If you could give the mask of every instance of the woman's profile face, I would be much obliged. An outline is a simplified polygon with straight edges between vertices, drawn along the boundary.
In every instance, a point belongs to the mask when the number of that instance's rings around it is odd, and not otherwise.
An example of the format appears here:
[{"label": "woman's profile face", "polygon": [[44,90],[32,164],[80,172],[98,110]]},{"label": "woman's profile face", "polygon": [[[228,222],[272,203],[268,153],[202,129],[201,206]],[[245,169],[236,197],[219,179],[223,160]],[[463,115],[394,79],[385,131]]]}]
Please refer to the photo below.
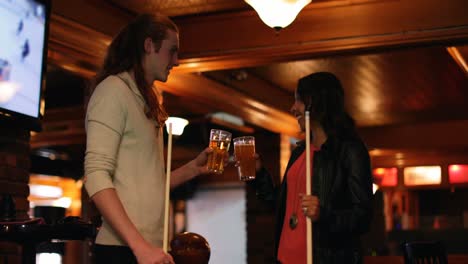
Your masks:
[{"label": "woman's profile face", "polygon": [[295,99],[290,111],[294,116],[297,120],[300,127],[301,131],[305,131],[305,105],[303,101],[301,100],[296,91],[295,95]]}]

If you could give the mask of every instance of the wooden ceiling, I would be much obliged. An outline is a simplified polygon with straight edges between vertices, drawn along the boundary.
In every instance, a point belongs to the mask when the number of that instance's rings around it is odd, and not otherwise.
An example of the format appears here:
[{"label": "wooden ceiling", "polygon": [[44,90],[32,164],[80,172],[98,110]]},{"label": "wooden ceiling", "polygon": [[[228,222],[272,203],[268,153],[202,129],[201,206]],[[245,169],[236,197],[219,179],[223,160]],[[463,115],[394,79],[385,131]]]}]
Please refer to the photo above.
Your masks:
[{"label": "wooden ceiling", "polygon": [[[175,68],[167,83],[156,83],[165,93],[165,103],[170,114],[195,118],[222,111],[238,116],[251,126],[290,136],[299,136],[297,122],[289,112],[298,78],[316,71],[331,71],[341,79],[345,89],[347,109],[356,121],[364,137],[372,149],[391,149],[395,152],[412,149],[451,149],[464,154],[468,148],[468,96],[468,2],[464,0],[416,0],[406,1],[384,0],[328,0],[314,1],[305,8],[291,25],[278,33],[261,22],[255,11],[242,0],[75,0],[65,1],[53,0],[52,17],[49,40],[48,64],[86,78],[91,77],[99,66],[112,36],[137,13],[158,11],[170,15],[180,28],[181,49],[179,67]],[[84,144],[83,117],[83,106],[74,106],[67,112],[62,108],[49,108],[45,116],[44,131],[31,139],[33,147],[69,144]]]}]

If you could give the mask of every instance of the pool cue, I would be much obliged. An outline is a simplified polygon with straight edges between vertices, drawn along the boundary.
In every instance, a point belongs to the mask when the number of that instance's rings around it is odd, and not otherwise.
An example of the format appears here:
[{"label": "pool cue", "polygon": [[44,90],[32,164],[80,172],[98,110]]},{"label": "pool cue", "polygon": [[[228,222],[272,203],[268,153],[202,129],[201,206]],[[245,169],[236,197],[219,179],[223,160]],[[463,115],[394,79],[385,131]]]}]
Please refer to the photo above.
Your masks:
[{"label": "pool cue", "polygon": [[168,251],[168,239],[169,233],[168,235],[169,225],[169,211],[170,189],[170,185],[171,165],[172,143],[172,123],[168,123],[168,135],[167,158],[166,172],[165,205],[164,225],[163,246],[163,250],[166,254]]},{"label": "pool cue", "polygon": [[[305,122],[306,144],[306,194],[311,196],[311,177],[310,146],[310,115],[309,111],[305,111]],[[306,225],[307,247],[307,264],[313,264],[313,252],[312,247],[313,249],[312,234],[312,225],[311,218],[306,217]]]}]

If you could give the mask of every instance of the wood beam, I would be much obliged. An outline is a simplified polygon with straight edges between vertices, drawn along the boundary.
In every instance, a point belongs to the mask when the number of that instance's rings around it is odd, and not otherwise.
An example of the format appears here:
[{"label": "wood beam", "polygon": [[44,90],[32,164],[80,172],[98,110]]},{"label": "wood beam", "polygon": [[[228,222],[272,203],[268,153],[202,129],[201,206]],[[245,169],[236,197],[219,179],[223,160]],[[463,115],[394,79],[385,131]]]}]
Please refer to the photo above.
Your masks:
[{"label": "wood beam", "polygon": [[284,134],[297,137],[299,130],[296,119],[291,114],[281,111],[227,87],[219,83],[199,75],[193,74],[174,74],[169,77],[168,83],[157,83],[156,85],[164,91],[178,95],[189,97],[191,100],[198,101],[221,111],[231,113],[240,117],[246,121],[277,133]]},{"label": "wood beam", "polygon": [[242,69],[235,71],[231,70],[206,72],[203,75],[220,83],[222,83],[258,101],[264,102],[264,103],[283,111],[289,111],[291,106],[294,101],[294,95],[285,89],[287,88],[275,86],[265,80],[258,77],[253,73],[246,70]]},{"label": "wood beam", "polygon": [[466,13],[468,2],[464,0],[445,1],[441,0],[415,0],[409,1],[338,1],[332,5],[316,4],[312,3],[303,10],[292,24],[277,34],[273,30],[262,23],[254,11],[176,19],[181,35],[181,65],[176,71],[207,71],[221,69],[256,66],[274,62],[353,52],[377,51],[395,47],[468,42],[468,17]]},{"label": "wood beam", "polygon": [[412,124],[393,126],[369,127],[358,129],[361,135],[370,148],[397,149],[413,149],[426,150],[449,149],[468,149],[468,124],[468,120],[461,120],[457,121],[449,121],[428,123]]},{"label": "wood beam", "polygon": [[110,37],[95,30],[58,15],[52,14],[49,30],[48,49],[48,62],[52,64],[79,75],[88,78],[94,75],[96,70],[100,66],[105,55],[107,47],[111,41]]},{"label": "wood beam", "polygon": [[[381,1],[363,0],[361,1],[337,1],[332,4],[312,3],[301,12],[294,23],[277,34],[262,23],[254,11],[245,11],[236,13],[184,18],[174,18],[181,31],[181,54],[180,66],[174,69],[175,72],[197,72],[255,66],[284,61],[295,60],[338,54],[385,50],[397,47],[439,44],[452,45],[459,43],[468,43],[468,17],[465,12],[468,8],[468,2],[464,0],[441,1],[443,0]],[[67,67],[91,71],[98,67],[111,37],[131,16],[126,13],[114,9],[109,13],[96,4],[81,0],[73,13],[67,3],[55,5],[50,27],[49,58],[60,66],[60,62],[68,58]]]},{"label": "wood beam", "polygon": [[468,151],[458,150],[448,150],[444,149],[433,151],[419,151],[412,149],[411,150],[405,149],[395,149],[391,150],[386,150],[370,151],[372,167],[394,167],[417,166],[424,166],[439,165],[446,166],[450,164],[465,164],[468,157]]},{"label": "wood beam", "polygon": [[253,134],[255,131],[255,129],[251,127],[243,125],[239,125],[228,122],[222,119],[217,118],[213,116],[212,115],[209,119],[210,122],[214,124],[215,124],[231,129],[247,134]]},{"label": "wood beam", "polygon": [[[88,28],[92,28],[97,32],[110,36],[116,35],[118,31],[135,16],[121,8],[119,8],[112,4],[111,1],[103,0],[81,0],[59,1],[54,0],[52,6],[52,14],[63,17],[80,24]],[[86,35],[82,37],[89,38],[89,41],[93,42],[94,40],[92,36]]]},{"label": "wood beam", "polygon": [[[296,119],[288,113],[279,110],[258,100],[252,98],[203,76],[194,74],[172,74],[167,83],[157,83],[157,86],[166,92],[188,98],[193,101],[210,107],[215,111],[222,111],[234,114],[242,118],[246,121],[274,132],[295,137],[299,137],[299,130]],[[85,140],[84,119],[84,109],[80,107],[78,108],[62,109],[55,111],[50,110],[44,115],[48,118],[43,121],[43,132],[35,134],[31,139],[31,145],[33,148],[45,146],[76,144],[84,144]],[[246,126],[244,132],[252,132],[252,129]]]},{"label": "wood beam", "polygon": [[42,121],[42,126],[43,130],[39,133],[33,133],[30,140],[31,148],[35,148],[55,146],[74,145],[78,145],[85,144],[86,138],[86,134],[84,125],[85,123],[85,112],[83,107],[68,107],[70,108],[50,109],[47,110]]},{"label": "wood beam", "polygon": [[[100,63],[101,59],[104,55],[104,51],[110,40],[108,37],[98,32],[71,21],[65,19],[59,16],[53,16],[51,28],[51,35],[49,41],[49,58],[50,62],[86,78],[89,78],[95,74],[92,69],[96,69]],[[267,129],[273,127],[281,127],[277,124],[266,124],[272,119],[263,117],[267,112],[281,113],[273,107],[263,104],[256,100],[243,96],[244,100],[255,105],[263,105],[267,111],[259,111],[255,106],[250,106],[248,110],[243,110],[244,114],[240,115],[244,119]],[[286,130],[288,135],[296,136],[297,122],[286,114],[283,113],[278,115],[292,126],[285,125],[285,129],[281,129],[277,131]],[[203,89],[214,90],[218,88],[208,87],[204,85],[211,85],[222,86],[226,95],[232,94],[232,91],[227,87],[218,84],[212,81],[208,82],[206,78],[198,77],[203,83],[197,91],[203,91]],[[197,96],[204,104],[207,100],[215,107],[219,107],[203,94]],[[178,95],[186,97],[193,95],[190,93],[178,93]],[[40,139],[48,144],[54,143],[49,140]],[[55,140],[59,143],[59,136],[54,134]],[[233,96],[224,100],[237,100]],[[178,79],[173,74],[169,79]],[[167,92],[174,93],[173,89],[167,89]],[[94,42],[89,42],[90,38],[98,40]],[[255,123],[258,120],[264,120],[259,123]],[[195,75],[192,78],[198,79]],[[246,116],[249,112],[251,116]],[[83,131],[79,131],[79,136]],[[230,112],[228,110],[223,111]]]},{"label": "wood beam", "polygon": [[457,121],[450,121],[388,126],[359,128],[359,132],[369,148],[373,167],[398,167],[409,166],[432,165],[443,165],[465,163],[468,158],[468,139],[463,135],[468,135],[468,120],[459,120]]},{"label": "wood beam", "polygon": [[[297,124],[292,116],[217,83],[187,72],[195,72],[263,65],[274,62],[325,56],[332,54],[338,54],[385,50],[390,48],[417,45],[468,43],[468,17],[466,13],[468,2],[464,0],[455,0],[449,1],[431,0],[393,1],[360,0],[362,1],[337,1],[327,5],[309,5],[291,26],[276,34],[262,23],[254,11],[241,12],[230,14],[203,16],[175,19],[181,30],[181,55],[180,66],[175,68],[169,83],[163,85],[167,91],[194,98],[221,110],[239,115],[247,121],[273,131],[293,136],[297,136]],[[55,5],[50,26],[49,49],[49,62],[86,77],[92,76],[100,64],[112,36],[131,16],[114,8],[109,14],[102,6],[91,1],[78,0],[71,1],[72,7],[64,3]]]}]

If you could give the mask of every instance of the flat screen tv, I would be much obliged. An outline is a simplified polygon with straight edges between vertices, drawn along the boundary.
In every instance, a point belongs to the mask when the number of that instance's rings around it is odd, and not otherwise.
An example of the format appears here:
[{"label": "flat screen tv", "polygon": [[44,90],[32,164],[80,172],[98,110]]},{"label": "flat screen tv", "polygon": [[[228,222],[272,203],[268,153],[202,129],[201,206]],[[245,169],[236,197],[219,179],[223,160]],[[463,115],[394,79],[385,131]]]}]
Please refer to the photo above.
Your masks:
[{"label": "flat screen tv", "polygon": [[0,121],[2,126],[6,124],[21,126],[31,130],[41,131],[41,118],[40,109],[42,92],[45,80],[48,29],[50,14],[50,0],[0,0]]}]

